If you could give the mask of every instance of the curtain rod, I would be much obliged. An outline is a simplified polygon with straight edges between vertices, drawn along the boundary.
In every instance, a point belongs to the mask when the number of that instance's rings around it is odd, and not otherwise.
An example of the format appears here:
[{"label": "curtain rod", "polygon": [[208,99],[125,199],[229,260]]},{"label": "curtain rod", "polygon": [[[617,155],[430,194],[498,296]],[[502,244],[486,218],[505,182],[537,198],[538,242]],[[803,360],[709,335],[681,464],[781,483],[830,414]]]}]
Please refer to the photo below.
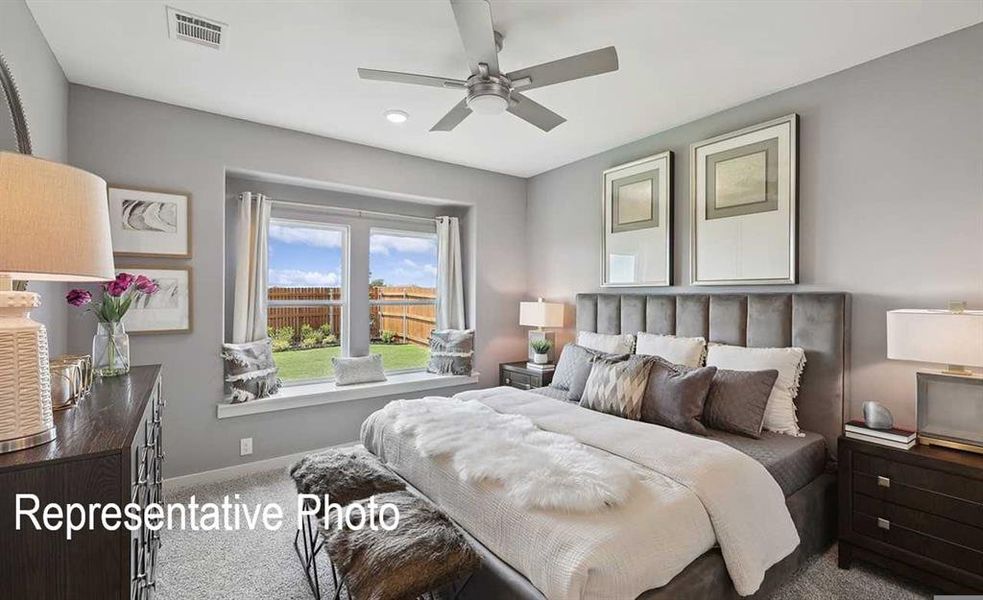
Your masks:
[{"label": "curtain rod", "polygon": [[332,212],[361,217],[370,216],[390,220],[400,220],[414,222],[436,223],[437,217],[422,217],[383,212],[342,207],[336,207],[310,203],[296,202],[288,200],[276,199],[270,199],[274,204],[278,204],[287,207],[297,207],[308,208],[326,212]]}]

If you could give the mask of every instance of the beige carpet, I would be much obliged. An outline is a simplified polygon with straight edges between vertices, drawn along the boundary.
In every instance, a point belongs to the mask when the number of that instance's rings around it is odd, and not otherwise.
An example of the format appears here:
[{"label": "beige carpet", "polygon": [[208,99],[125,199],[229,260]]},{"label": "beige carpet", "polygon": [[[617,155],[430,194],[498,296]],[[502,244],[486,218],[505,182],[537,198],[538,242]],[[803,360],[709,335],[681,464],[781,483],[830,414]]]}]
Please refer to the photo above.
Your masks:
[{"label": "beige carpet", "polygon": [[[278,502],[285,511],[284,525],[279,531],[269,532],[262,528],[255,531],[163,531],[158,581],[158,597],[162,600],[196,600],[206,598],[234,598],[238,600],[308,600],[312,597],[292,546],[295,530],[295,494],[292,482],[283,469],[229,481],[168,492],[167,502],[186,502],[193,493],[198,503],[222,501],[223,496],[239,494],[240,501],[248,504]],[[803,569],[773,597],[782,600],[816,599],[909,600],[931,598],[929,591],[876,568],[857,563],[848,571],[837,569],[835,546]],[[331,598],[331,576],[322,569],[322,593],[327,598]]]}]

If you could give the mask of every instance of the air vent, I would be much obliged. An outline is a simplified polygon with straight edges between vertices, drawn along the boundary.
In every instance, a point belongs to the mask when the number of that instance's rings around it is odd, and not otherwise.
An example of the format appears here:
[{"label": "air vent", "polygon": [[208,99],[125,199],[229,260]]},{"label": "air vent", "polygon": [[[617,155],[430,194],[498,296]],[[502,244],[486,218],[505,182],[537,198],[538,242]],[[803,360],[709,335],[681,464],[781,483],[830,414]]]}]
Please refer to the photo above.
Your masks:
[{"label": "air vent", "polygon": [[171,38],[191,42],[216,49],[221,49],[227,35],[228,26],[223,23],[208,19],[183,11],[167,7],[169,33]]}]

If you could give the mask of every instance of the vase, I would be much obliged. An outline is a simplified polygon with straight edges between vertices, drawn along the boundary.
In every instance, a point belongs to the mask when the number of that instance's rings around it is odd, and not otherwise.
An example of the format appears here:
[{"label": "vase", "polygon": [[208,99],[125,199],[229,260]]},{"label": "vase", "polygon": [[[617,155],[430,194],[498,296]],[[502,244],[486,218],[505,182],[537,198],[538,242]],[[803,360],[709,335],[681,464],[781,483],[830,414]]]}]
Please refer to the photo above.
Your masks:
[{"label": "vase", "polygon": [[534,353],[533,360],[534,364],[544,365],[549,363],[549,357],[547,353]]},{"label": "vase", "polygon": [[113,377],[128,373],[130,369],[129,339],[121,322],[98,322],[97,331],[92,343],[92,354],[95,374],[102,377]]}]

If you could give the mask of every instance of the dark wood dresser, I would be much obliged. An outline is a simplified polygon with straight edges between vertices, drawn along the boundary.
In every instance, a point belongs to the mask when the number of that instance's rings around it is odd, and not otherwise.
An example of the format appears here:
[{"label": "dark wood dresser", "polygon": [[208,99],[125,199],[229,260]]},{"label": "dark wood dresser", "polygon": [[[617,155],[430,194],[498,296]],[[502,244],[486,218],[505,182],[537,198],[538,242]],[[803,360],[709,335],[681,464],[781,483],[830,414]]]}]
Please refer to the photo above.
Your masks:
[{"label": "dark wood dresser", "polygon": [[958,594],[983,593],[983,455],[936,447],[917,445],[910,450],[900,450],[842,437],[839,441],[839,563],[841,568],[848,568],[854,559],[866,560],[945,592]]},{"label": "dark wood dresser", "polygon": [[547,386],[551,383],[554,372],[553,370],[543,371],[527,367],[527,361],[504,363],[500,364],[500,385],[513,387],[526,390]]},{"label": "dark wood dresser", "polygon": [[42,508],[48,503],[117,504],[161,502],[162,463],[164,456],[161,424],[164,402],[160,391],[160,366],[134,367],[127,376],[96,380],[90,396],[74,407],[53,414],[58,438],[44,445],[0,456],[0,598],[27,600],[92,599],[147,599],[153,597],[159,532],[103,529],[97,512],[97,527],[74,532],[68,541],[64,530],[39,531],[25,518],[20,531],[15,530],[15,494],[37,494]]}]

